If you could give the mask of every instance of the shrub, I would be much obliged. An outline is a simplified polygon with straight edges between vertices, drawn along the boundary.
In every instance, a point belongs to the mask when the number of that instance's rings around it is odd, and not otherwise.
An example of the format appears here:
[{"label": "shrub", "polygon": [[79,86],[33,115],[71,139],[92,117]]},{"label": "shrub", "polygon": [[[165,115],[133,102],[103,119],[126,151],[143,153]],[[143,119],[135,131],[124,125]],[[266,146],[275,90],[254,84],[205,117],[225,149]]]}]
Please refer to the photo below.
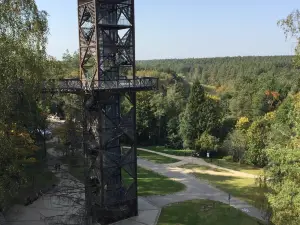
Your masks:
[{"label": "shrub", "polygon": [[223,143],[222,148],[226,150],[228,155],[232,156],[232,160],[235,162],[240,162],[243,160],[245,151],[247,150],[247,140],[245,132],[241,130],[237,129],[232,132],[231,132]]},{"label": "shrub", "polygon": [[219,139],[211,135],[207,132],[204,132],[198,140],[196,140],[195,145],[197,151],[201,152],[201,154],[208,151],[214,151],[214,152],[218,150],[219,146]]},{"label": "shrub", "polygon": [[225,156],[222,158],[226,161],[231,162],[233,161],[233,156],[231,155],[227,155],[229,156]]}]

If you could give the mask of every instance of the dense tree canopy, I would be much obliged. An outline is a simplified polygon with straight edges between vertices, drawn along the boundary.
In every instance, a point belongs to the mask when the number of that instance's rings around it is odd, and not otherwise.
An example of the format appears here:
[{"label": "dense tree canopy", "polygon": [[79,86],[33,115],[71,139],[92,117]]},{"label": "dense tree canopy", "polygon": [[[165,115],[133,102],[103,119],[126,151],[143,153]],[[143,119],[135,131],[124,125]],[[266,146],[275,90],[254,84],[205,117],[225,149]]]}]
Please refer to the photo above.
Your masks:
[{"label": "dense tree canopy", "polygon": [[[211,86],[205,87],[210,93],[219,95],[223,100],[228,102],[229,109],[230,114],[234,116],[244,116],[251,117],[261,116],[265,113],[273,109],[281,101],[285,98],[290,91],[295,92],[299,91],[300,79],[298,75],[298,69],[293,65],[293,56],[269,56],[265,57],[234,57],[218,58],[196,59],[180,59],[158,60],[138,61],[138,68],[145,70],[166,71],[172,71],[180,77],[180,76],[191,82],[198,78],[202,84]],[[278,100],[273,102],[273,105],[268,104],[267,97],[264,93],[268,90],[279,93]]]},{"label": "dense tree canopy", "polygon": [[[225,155],[230,160],[266,168],[266,172],[270,182],[267,182],[268,190],[272,190],[267,197],[267,201],[272,212],[274,223],[280,225],[289,220],[291,224],[298,224],[297,218],[299,210],[299,199],[298,190],[294,182],[298,182],[298,164],[292,165],[289,160],[299,158],[299,132],[298,115],[295,110],[297,106],[296,101],[300,88],[299,67],[297,63],[297,57],[287,56],[270,56],[262,57],[255,56],[251,57],[234,57],[195,59],[177,59],[137,61],[137,76],[141,77],[146,76],[158,77],[160,80],[159,91],[137,93],[137,125],[138,145],[154,145],[158,144],[180,149],[186,147],[205,153],[210,150],[216,152],[215,157],[221,157]],[[70,54],[68,51],[60,62],[56,61],[55,65],[62,68],[61,76],[73,77],[78,75],[78,53]],[[295,37],[300,37],[296,22],[299,12],[295,11],[286,20],[282,20],[279,25],[285,28],[286,34],[292,33]],[[61,99],[57,100],[63,102],[63,109],[70,118],[74,119],[79,112],[79,107],[73,107],[79,103],[78,99]],[[289,187],[293,187],[293,206],[289,206],[291,193],[285,192]],[[126,101],[121,106],[126,109]]]},{"label": "dense tree canopy", "polygon": [[[224,156],[233,161],[265,168],[267,178],[264,182],[269,191],[266,195],[268,204],[272,212],[272,220],[276,225],[289,224],[299,224],[300,200],[300,166],[299,162],[300,142],[300,79],[299,75],[300,55],[299,45],[296,49],[296,56],[234,57],[195,59],[177,59],[137,61],[137,77],[150,76],[160,78],[158,91],[142,92],[137,94],[137,125],[138,145],[163,145],[177,149],[190,148],[204,154],[209,151],[216,151],[215,158]],[[45,119],[49,111],[63,115],[68,122],[58,131],[63,142],[70,145],[71,149],[80,148],[80,127],[82,99],[77,96],[66,95],[53,97],[48,111],[39,85],[41,81],[51,78],[79,77],[79,61],[78,52],[71,53],[67,51],[60,61],[46,55],[45,48],[47,41],[47,13],[38,9],[34,0],[21,1],[10,0],[0,4],[0,142],[0,208],[6,206],[8,201],[27,179],[24,167],[29,166],[36,162],[38,143],[33,131],[46,126]],[[286,35],[300,40],[299,18],[300,12],[296,10],[277,24],[284,29]],[[121,107],[126,111],[129,102],[123,101]]]},{"label": "dense tree canopy", "polygon": [[205,92],[203,87],[197,79],[193,85],[189,99],[185,110],[181,118],[180,123],[180,130],[184,143],[185,147],[191,148],[195,148],[195,143],[201,136],[205,131],[210,132],[219,125],[221,118],[221,111],[218,100],[215,100],[206,96]]},{"label": "dense tree canopy", "polygon": [[0,102],[0,190],[0,210],[7,206],[9,199],[17,194],[19,189],[27,180],[25,168],[36,162],[36,152],[39,148],[36,145],[37,141],[34,134],[37,129],[45,126],[45,109],[41,103],[42,98],[40,84],[44,77],[51,76],[53,71],[50,67],[52,62],[47,59],[45,49],[48,29],[47,24],[46,12],[38,10],[34,0],[20,1],[15,1],[11,0],[0,3],[0,93],[1,97]]}]

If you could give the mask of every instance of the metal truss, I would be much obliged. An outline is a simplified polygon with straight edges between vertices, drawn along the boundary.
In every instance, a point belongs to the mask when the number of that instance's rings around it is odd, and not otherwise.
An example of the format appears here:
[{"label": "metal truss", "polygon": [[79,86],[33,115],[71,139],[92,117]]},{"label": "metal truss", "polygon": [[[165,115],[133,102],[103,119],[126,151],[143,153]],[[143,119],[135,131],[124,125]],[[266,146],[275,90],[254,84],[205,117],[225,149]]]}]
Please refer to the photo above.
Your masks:
[{"label": "metal truss", "polygon": [[43,81],[41,90],[46,93],[50,92],[57,93],[72,93],[76,94],[85,93],[93,91],[98,91],[102,92],[109,91],[118,92],[135,91],[152,90],[156,90],[158,86],[158,78],[145,77],[144,78],[128,79],[123,79],[107,80],[100,83],[100,86],[97,85],[93,86],[84,86],[82,81],[79,79],[69,79],[53,80]]},{"label": "metal truss", "polygon": [[80,53],[80,79],[49,80],[42,83],[42,89],[44,93],[71,93],[83,96],[83,150],[85,158],[85,206],[84,211],[85,217],[81,224],[89,225],[93,222],[98,222],[102,225],[108,224],[134,216],[138,215],[137,180],[136,119],[136,92],[158,89],[158,79],[146,77],[136,78],[135,48],[134,0],[78,0],[78,14]]},{"label": "metal truss", "polygon": [[78,4],[79,34],[80,54],[81,80],[89,87],[102,87],[101,83],[107,81],[114,81],[120,79],[120,74],[126,75],[135,79],[135,61],[134,16],[134,0],[97,0],[91,1],[83,0],[79,0]]},{"label": "metal truss", "polygon": [[135,49],[134,0],[78,0],[79,41],[80,45],[80,79],[85,90],[91,91],[85,95],[84,106],[85,110],[84,117],[85,124],[83,125],[86,174],[86,200],[87,216],[91,216],[93,220],[105,224],[111,223],[137,215],[138,211],[137,188],[137,164],[136,141],[136,91],[149,90],[154,90],[158,88],[158,79],[152,78],[136,78]]},{"label": "metal truss", "polygon": [[[102,225],[108,224],[134,216],[138,215],[137,182],[136,117],[136,91],[158,90],[158,79],[148,77],[136,78],[135,50],[134,0],[78,0],[79,41],[80,45],[80,79],[47,80],[41,83],[41,89],[44,94],[70,93],[79,95],[83,97],[83,150],[85,158],[85,169],[84,202],[85,206],[80,213],[76,212],[69,215],[56,216],[49,218],[40,216],[48,224],[80,224],[91,225],[92,221],[98,222]],[[7,87],[21,93],[24,83],[21,78],[18,83],[12,87]],[[64,190],[60,190],[60,198],[68,198]]]},{"label": "metal truss", "polygon": [[[98,92],[88,98],[85,106],[87,123],[85,129],[87,168],[87,174],[90,190],[89,189],[91,212],[94,219],[102,224],[106,224],[137,215],[137,164],[135,124],[135,93],[124,94],[114,93],[107,93],[103,94]],[[121,109],[120,103],[125,101],[130,102],[130,107],[125,111]]]}]

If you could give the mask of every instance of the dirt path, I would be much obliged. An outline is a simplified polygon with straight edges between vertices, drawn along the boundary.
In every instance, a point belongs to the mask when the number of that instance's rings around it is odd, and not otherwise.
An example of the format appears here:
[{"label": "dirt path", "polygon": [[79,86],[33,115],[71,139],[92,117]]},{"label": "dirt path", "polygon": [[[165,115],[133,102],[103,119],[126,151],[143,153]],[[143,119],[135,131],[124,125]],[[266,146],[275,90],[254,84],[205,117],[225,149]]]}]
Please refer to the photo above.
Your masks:
[{"label": "dirt path", "polygon": [[[15,205],[8,213],[6,218],[7,222],[6,221],[7,225],[45,225],[49,223],[49,222],[60,221],[78,222],[81,218],[79,213],[83,209],[84,205],[84,186],[75,178],[69,174],[67,166],[62,166],[60,172],[54,171],[54,165],[51,165],[56,162],[57,152],[53,149],[48,149],[49,158],[48,159],[48,165],[49,169],[53,171],[60,181],[56,188],[52,191],[44,195],[28,206],[20,205]],[[75,215],[79,215],[77,219]]]},{"label": "dirt path", "polygon": [[[228,194],[212,186],[206,182],[198,179],[191,175],[181,168],[175,167],[171,165],[165,164],[156,164],[146,160],[138,159],[138,165],[144,168],[148,169],[182,183],[186,186],[186,190],[182,192],[164,196],[150,196],[146,198],[154,205],[158,207],[162,207],[172,203],[185,201],[195,199],[207,199],[211,200],[218,201],[228,204]],[[241,200],[232,196],[231,200],[230,205],[237,209],[241,210],[251,216],[261,220],[264,220],[262,212],[256,208]]]},{"label": "dirt path", "polygon": [[210,167],[211,168],[218,169],[223,171],[225,172],[217,172],[212,170],[208,170],[207,173],[215,175],[217,175],[232,176],[238,177],[251,178],[257,178],[257,175],[250,174],[234,170],[218,166],[205,162],[203,159],[199,158],[183,156],[176,156],[168,154],[150,150],[142,148],[137,148],[140,150],[153,153],[175,159],[179,160],[181,161],[170,165],[175,166],[179,166],[187,164],[194,164],[202,166]]}]

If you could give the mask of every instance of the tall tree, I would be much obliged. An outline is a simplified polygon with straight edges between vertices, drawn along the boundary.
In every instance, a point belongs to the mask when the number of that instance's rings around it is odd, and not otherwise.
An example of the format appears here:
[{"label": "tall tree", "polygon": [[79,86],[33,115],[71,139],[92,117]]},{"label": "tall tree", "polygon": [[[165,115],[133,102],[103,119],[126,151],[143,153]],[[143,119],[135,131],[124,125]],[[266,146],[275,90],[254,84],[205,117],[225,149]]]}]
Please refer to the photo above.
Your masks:
[{"label": "tall tree", "polygon": [[[300,113],[300,93],[288,98],[285,104],[280,107],[276,116],[276,120],[275,127],[280,133],[279,137],[281,141],[280,143],[273,143],[267,153],[270,164],[267,168],[266,174],[270,181],[268,184],[270,191],[267,196],[272,212],[272,222],[277,225],[291,224],[292,225],[300,224],[300,190],[299,186],[300,180]],[[299,67],[300,59],[300,11],[296,10],[290,14],[287,18],[279,21],[278,23],[283,29],[287,37],[291,36],[296,38],[298,42],[295,52],[296,54],[294,60],[295,65]],[[272,136],[273,140],[277,137]]]},{"label": "tall tree", "polygon": [[13,196],[18,192],[20,185],[26,179],[23,165],[32,161],[31,158],[35,149],[33,141],[28,133],[28,127],[33,125],[37,128],[37,123],[43,116],[40,110],[39,104],[35,100],[39,98],[40,94],[39,84],[43,77],[49,75],[48,64],[45,51],[47,39],[48,26],[47,25],[47,13],[43,11],[39,11],[34,0],[18,1],[20,0],[8,0],[1,2],[0,7],[0,106],[0,172],[0,208],[7,206],[8,199]]},{"label": "tall tree", "polygon": [[186,147],[193,148],[195,147],[195,142],[201,135],[205,131],[209,132],[219,124],[221,116],[220,108],[219,107],[215,100],[205,96],[205,92],[203,87],[197,79],[193,85],[189,99],[185,110],[181,118],[180,132],[184,141],[184,144]]},{"label": "tall tree", "polygon": [[185,95],[184,85],[179,83],[176,83],[176,84],[168,88],[167,93],[166,99],[167,109],[167,126],[168,144],[172,147],[178,148],[182,148],[183,142],[182,144],[182,139],[180,135],[179,128],[180,130],[180,115],[185,109],[186,101],[187,99]]},{"label": "tall tree", "polygon": [[285,19],[279,20],[277,24],[282,28],[285,34],[286,38],[291,37],[296,39],[297,41],[297,45],[295,48],[295,52],[294,63],[296,66],[300,66],[300,10],[297,9],[290,13]]},{"label": "tall tree", "polygon": [[293,109],[286,115],[292,128],[292,136],[289,137],[289,141],[286,146],[279,145],[275,145],[267,151],[267,155],[271,164],[267,167],[266,174],[270,179],[269,187],[271,190],[267,195],[271,207],[273,212],[272,221],[277,225],[291,224],[295,225],[300,223],[300,190],[299,186],[300,180],[300,115],[300,93],[299,93],[293,97]]},{"label": "tall tree", "polygon": [[150,101],[154,93],[151,91],[147,91],[149,92],[143,92],[137,93],[137,113],[136,111],[137,132],[139,140],[139,142],[144,143],[148,143],[149,145],[149,140],[155,139],[156,140],[155,136],[157,132],[157,122],[153,111],[151,107]]}]

